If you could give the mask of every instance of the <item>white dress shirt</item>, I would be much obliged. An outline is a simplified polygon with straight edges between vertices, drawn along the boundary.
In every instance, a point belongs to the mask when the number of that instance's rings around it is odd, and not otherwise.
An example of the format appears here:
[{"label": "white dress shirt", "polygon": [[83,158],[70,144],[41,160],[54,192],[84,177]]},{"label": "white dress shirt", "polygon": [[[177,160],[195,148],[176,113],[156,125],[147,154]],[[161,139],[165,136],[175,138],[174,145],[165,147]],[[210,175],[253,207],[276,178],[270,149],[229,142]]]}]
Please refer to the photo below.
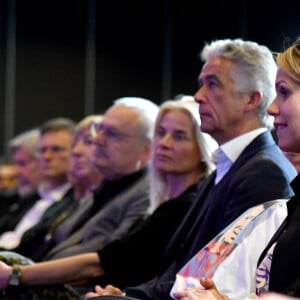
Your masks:
[{"label": "white dress shirt", "polygon": [[225,143],[215,150],[213,154],[213,159],[216,164],[216,170],[217,174],[215,180],[215,184],[219,183],[220,181],[229,170],[233,164],[241,154],[248,145],[258,136],[268,130],[264,126],[263,128],[259,128],[246,133],[235,138]]}]

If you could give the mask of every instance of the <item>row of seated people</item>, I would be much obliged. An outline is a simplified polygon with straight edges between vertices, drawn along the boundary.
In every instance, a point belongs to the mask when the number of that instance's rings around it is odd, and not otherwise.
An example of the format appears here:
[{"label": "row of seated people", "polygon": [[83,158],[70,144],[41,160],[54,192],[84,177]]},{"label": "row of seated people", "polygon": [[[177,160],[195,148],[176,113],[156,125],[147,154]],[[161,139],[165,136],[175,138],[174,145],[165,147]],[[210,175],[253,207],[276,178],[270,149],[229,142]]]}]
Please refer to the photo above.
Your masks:
[{"label": "row of seated people", "polygon": [[[101,161],[93,160],[93,164],[99,167],[106,176],[107,180],[104,180],[98,189],[94,190],[95,204],[102,206],[100,213],[93,217],[89,212],[89,221],[69,239],[59,244],[46,258],[50,257],[53,253],[65,256],[69,255],[70,249],[79,253],[96,250],[99,244],[104,245],[110,239],[115,239],[129,229],[133,221],[145,213],[145,207],[147,207],[147,213],[152,212],[156,207],[169,198],[174,198],[166,206],[162,206],[158,216],[161,221],[166,212],[172,215],[172,223],[166,218],[164,227],[162,223],[152,229],[156,232],[160,227],[163,233],[161,243],[166,243],[190,206],[194,198],[198,183],[203,181],[212,170],[214,165],[211,161],[211,153],[216,144],[209,136],[201,133],[199,126],[200,121],[197,106],[192,97],[187,97],[179,101],[168,101],[162,106],[155,128],[157,140],[162,140],[153,149],[163,148],[157,152],[157,158],[152,160],[150,181],[151,183],[150,202],[152,206],[148,207],[149,195],[149,179],[147,173],[147,163],[150,158],[152,147],[151,139],[154,122],[150,124],[145,111],[149,112],[149,104],[146,100],[146,110],[140,108],[143,99],[120,99],[104,118],[107,123],[102,122],[88,126],[82,139],[90,146],[86,154],[86,163],[94,157],[102,157],[103,153],[91,152],[91,148],[99,143],[98,152],[101,148],[101,137],[93,142],[92,135],[102,130],[103,126],[109,126],[105,131],[105,144],[110,152],[110,161],[104,165]],[[117,134],[120,141],[124,138],[119,131],[124,128],[126,123],[131,125],[128,129],[134,143],[126,143],[117,151],[112,152]],[[110,227],[116,226],[108,223],[117,223],[118,218],[124,218],[127,230],[122,228],[123,224],[113,231]],[[69,224],[70,220],[78,221],[79,214],[84,210],[80,209],[77,213],[71,215],[60,225]],[[138,146],[137,151],[131,158],[122,154],[134,146]],[[32,241],[32,236],[27,233],[36,232],[31,229],[24,234],[28,242]],[[39,241],[37,249],[26,255],[33,258],[32,252],[40,251],[43,241]],[[117,128],[110,123],[116,119],[122,122]],[[24,241],[24,236],[21,241],[21,245],[14,249],[23,255],[25,251],[19,251]],[[82,232],[86,232],[87,237],[82,244]],[[74,145],[78,145],[78,138],[75,133]],[[55,236],[59,235],[60,226],[55,230]],[[75,164],[77,168],[70,168],[77,171],[80,166]],[[129,216],[123,217],[127,209]],[[101,198],[97,199],[97,194],[101,194]],[[141,138],[145,145],[141,146]],[[130,192],[130,185],[134,186]],[[136,122],[130,122],[133,118]],[[144,134],[141,135],[141,127]],[[178,143],[177,149],[174,143]],[[177,182],[179,177],[181,182]],[[151,113],[153,117],[153,108]],[[165,117],[167,113],[169,117]]]},{"label": "row of seated people", "polygon": [[[271,207],[270,213],[273,217],[268,224],[268,228],[259,238],[257,249],[249,254],[256,256],[267,244],[286,216],[286,202],[294,194],[289,184],[296,175],[296,171],[276,144],[271,133],[267,128],[267,115],[266,108],[272,99],[276,66],[271,52],[265,47],[252,42],[237,40],[220,40],[204,47],[203,57],[206,61],[199,77],[200,87],[194,98],[200,104],[201,130],[212,135],[220,146],[215,153],[217,169],[209,175],[208,158],[205,154],[205,136],[199,144],[198,139],[202,135],[195,117],[186,110],[177,106],[189,100],[173,101],[162,104],[154,127],[154,140],[151,148],[151,140],[141,137],[141,112],[129,104],[121,101],[107,110],[101,122],[93,127],[95,149],[94,154],[94,164],[99,167],[104,178],[101,191],[105,191],[106,183],[110,186],[106,193],[112,192],[113,184],[128,178],[144,169],[152,155],[150,166],[150,213],[143,221],[137,222],[130,232],[124,235],[124,232],[109,242],[95,244],[93,249],[86,249],[84,254],[57,259],[51,258],[46,261],[22,267],[18,266],[10,267],[2,263],[0,271],[0,286],[3,290],[10,284],[20,284],[24,286],[72,282],[85,279],[85,288],[93,284],[95,279],[103,284],[110,282],[126,289],[126,295],[142,299],[168,299],[178,271],[201,249],[215,236],[223,230],[233,221],[253,206],[258,205],[264,213]],[[92,217],[87,224],[92,221],[91,231],[97,224]],[[172,297],[185,298],[173,290]],[[95,295],[106,293],[99,286]],[[123,190],[119,196],[127,197],[128,193]],[[245,293],[250,292],[246,287],[240,286]],[[123,173],[129,165],[131,172]],[[141,200],[134,189],[133,194]],[[284,201],[269,201],[284,198]],[[93,292],[86,297],[94,297]]]},{"label": "row of seated people", "polygon": [[[90,132],[90,123],[96,124],[102,117],[90,116],[79,123],[76,128],[71,120],[60,118],[48,121],[40,130],[34,130],[18,137],[11,142],[12,155],[15,161],[26,172],[19,172],[20,189],[19,190],[23,200],[14,203],[6,210],[1,218],[1,229],[0,246],[6,250],[10,249],[27,256],[37,261],[43,259],[49,250],[76,231],[77,235],[71,239],[71,243],[63,246],[64,251],[54,251],[61,253],[85,240],[84,246],[88,247],[87,242],[97,237],[101,240],[105,241],[113,238],[113,230],[118,229],[115,233],[117,236],[128,229],[136,220],[145,215],[149,202],[145,167],[148,161],[147,156],[133,172],[129,162],[122,172],[137,173],[122,182],[122,176],[110,174],[113,178],[102,184],[103,176],[93,159],[95,145]],[[93,222],[80,232],[78,230],[83,224],[101,210],[101,214],[96,216]],[[31,149],[32,160],[25,165],[24,151],[27,155]],[[125,197],[116,197],[127,188],[129,195]],[[153,115],[145,126],[152,129]],[[129,191],[134,188],[137,194],[134,198]],[[114,205],[106,205],[114,197]],[[153,108],[157,110],[157,106],[153,104]],[[32,247],[33,243],[39,247]],[[143,137],[148,142],[148,137]],[[151,135],[145,130],[145,134]],[[88,228],[92,227],[92,231]]]},{"label": "row of seated people", "polygon": [[66,194],[70,195],[71,184],[67,180],[67,172],[68,168],[75,125],[73,121],[67,119],[59,118],[45,123],[40,129],[34,129],[19,135],[10,142],[9,149],[13,160],[17,168],[18,189],[14,196],[5,200],[12,203],[2,212],[0,220],[0,247],[7,249],[13,249],[19,245],[24,232],[36,224],[40,219],[45,211],[51,206],[57,206],[58,203],[64,203],[64,201],[59,202]]}]

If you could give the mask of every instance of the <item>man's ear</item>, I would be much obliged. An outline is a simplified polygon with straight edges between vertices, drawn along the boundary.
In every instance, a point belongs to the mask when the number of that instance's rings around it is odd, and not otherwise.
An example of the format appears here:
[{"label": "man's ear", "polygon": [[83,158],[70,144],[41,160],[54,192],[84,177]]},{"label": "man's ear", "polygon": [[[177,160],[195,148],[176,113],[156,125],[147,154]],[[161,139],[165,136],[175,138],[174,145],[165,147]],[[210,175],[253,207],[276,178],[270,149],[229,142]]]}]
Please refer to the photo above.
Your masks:
[{"label": "man's ear", "polygon": [[252,111],[256,109],[260,104],[262,100],[262,94],[257,91],[253,92],[252,92],[249,97],[246,108],[246,111]]}]

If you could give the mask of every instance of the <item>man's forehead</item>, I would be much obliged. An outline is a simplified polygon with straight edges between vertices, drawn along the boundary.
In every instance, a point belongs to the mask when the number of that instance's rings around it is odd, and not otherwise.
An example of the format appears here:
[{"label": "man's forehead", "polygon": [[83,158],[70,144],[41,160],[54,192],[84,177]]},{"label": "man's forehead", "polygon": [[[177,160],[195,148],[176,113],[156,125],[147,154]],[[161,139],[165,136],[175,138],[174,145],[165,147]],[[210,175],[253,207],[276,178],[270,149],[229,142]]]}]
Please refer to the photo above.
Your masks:
[{"label": "man's forehead", "polygon": [[61,130],[57,131],[51,131],[47,132],[42,135],[41,136],[39,143],[40,145],[42,144],[49,143],[59,145],[67,145],[71,144],[73,139],[73,135],[70,131],[66,130]]},{"label": "man's forehead", "polygon": [[135,120],[137,120],[137,112],[133,109],[132,108],[121,105],[119,106],[114,106],[112,107],[104,114],[102,122],[101,122],[103,126],[109,126],[116,127],[123,126],[135,123]]},{"label": "man's forehead", "polygon": [[203,67],[201,73],[206,73],[215,72],[215,71],[220,69],[220,65],[213,62],[207,62]]},{"label": "man's forehead", "polygon": [[69,130],[61,129],[63,130],[48,131],[44,133],[41,135],[40,140],[42,140],[46,138],[48,139],[49,138],[54,138],[54,139],[59,137],[63,137],[65,138],[66,136],[73,137],[73,132],[72,134]]},{"label": "man's forehead", "polygon": [[199,76],[199,78],[201,77],[208,76],[214,74],[221,74],[228,71],[228,68],[232,67],[233,63],[232,61],[226,58],[220,57],[215,57],[213,58],[204,64],[204,65]]}]

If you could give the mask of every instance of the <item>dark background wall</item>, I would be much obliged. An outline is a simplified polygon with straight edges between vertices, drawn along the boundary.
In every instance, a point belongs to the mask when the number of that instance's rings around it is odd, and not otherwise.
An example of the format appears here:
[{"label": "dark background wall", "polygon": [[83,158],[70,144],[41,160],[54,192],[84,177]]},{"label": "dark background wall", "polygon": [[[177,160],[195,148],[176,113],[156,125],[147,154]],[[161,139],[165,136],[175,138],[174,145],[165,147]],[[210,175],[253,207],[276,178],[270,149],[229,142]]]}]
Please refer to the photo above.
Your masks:
[{"label": "dark background wall", "polygon": [[255,0],[232,0],[228,1],[198,0],[163,0],[159,1],[133,0],[111,0],[107,1],[93,0],[25,0],[0,0],[0,154],[5,154],[7,141],[16,134],[38,125],[50,118],[60,116],[69,117],[76,121],[91,113],[102,113],[116,98],[124,96],[139,96],[149,98],[157,103],[180,94],[193,94],[197,87],[197,76],[201,66],[198,56],[199,51],[205,43],[218,38],[234,38],[239,37],[253,40],[268,46],[274,51],[282,50],[285,42],[292,40],[300,33],[300,19],[292,0],[274,1],[270,4]]}]

